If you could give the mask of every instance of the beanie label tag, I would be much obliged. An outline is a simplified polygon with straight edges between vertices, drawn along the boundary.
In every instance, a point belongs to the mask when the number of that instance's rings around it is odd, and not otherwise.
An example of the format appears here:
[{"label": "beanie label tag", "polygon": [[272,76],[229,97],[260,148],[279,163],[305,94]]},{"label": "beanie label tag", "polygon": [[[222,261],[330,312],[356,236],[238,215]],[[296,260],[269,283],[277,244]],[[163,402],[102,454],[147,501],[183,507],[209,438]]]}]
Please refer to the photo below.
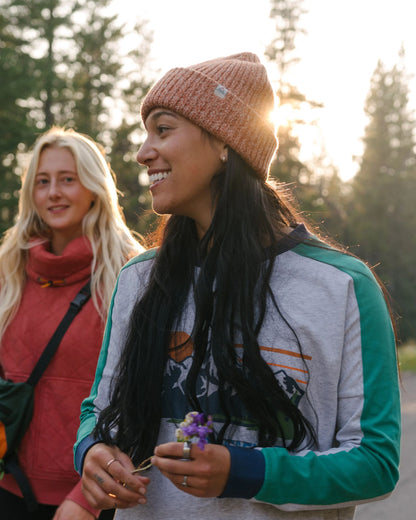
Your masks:
[{"label": "beanie label tag", "polygon": [[215,95],[222,99],[224,99],[226,96],[228,92],[228,91],[224,86],[220,85],[219,85],[215,88],[214,93]]}]

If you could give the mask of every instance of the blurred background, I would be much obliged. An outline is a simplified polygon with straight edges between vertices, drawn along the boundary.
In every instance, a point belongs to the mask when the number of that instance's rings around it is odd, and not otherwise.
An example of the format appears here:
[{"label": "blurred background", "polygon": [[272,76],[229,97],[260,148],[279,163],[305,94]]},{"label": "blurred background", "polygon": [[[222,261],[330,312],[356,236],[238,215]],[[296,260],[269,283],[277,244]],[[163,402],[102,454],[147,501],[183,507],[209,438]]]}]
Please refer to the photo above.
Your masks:
[{"label": "blurred background", "polygon": [[134,160],[144,132],[139,119],[140,102],[151,84],[167,69],[244,51],[255,52],[268,69],[278,102],[273,116],[279,140],[279,150],[270,175],[293,190],[298,208],[323,236],[329,236],[365,260],[385,283],[398,319],[402,366],[416,370],[416,232],[416,149],[415,120],[416,84],[413,76],[416,57],[415,5],[410,1],[360,0],[339,1],[327,0],[210,0],[153,0],[145,3],[120,0],[0,0],[0,233],[12,225],[17,211],[20,182],[28,151],[38,135],[54,124],[73,128],[100,141],[116,176],[128,225],[144,236],[154,225],[146,176]]}]

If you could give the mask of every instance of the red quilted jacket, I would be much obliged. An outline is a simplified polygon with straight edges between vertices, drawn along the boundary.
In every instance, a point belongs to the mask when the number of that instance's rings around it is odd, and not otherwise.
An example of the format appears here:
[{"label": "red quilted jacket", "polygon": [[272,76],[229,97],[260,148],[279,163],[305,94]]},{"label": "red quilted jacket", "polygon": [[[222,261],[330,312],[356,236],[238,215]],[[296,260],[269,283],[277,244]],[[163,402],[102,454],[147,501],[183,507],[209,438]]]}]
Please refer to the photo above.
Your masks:
[{"label": "red quilted jacket", "polygon": [[[62,341],[57,352],[35,388],[34,416],[19,451],[20,463],[30,481],[33,490],[40,503],[58,505],[66,498],[70,498],[92,512],[81,492],[79,478],[73,467],[73,447],[79,422],[80,407],[82,399],[89,395],[94,376],[102,339],[104,326],[90,298],[71,324]],[[66,312],[70,302],[90,276],[92,253],[90,244],[83,236],[72,241],[60,257],[47,252],[47,244],[38,245],[30,249],[26,271],[27,279],[21,303],[16,315],[4,334],[0,350],[0,363],[4,377],[16,381],[26,380],[44,348]],[[0,486],[21,496],[19,488],[11,475],[6,475],[0,482]]]}]

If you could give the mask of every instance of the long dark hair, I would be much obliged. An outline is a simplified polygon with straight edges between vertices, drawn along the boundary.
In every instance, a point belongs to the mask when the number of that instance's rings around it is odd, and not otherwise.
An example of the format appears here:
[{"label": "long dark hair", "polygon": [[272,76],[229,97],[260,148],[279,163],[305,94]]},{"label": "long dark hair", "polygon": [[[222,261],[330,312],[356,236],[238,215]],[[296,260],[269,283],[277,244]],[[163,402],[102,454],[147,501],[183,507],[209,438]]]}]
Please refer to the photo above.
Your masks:
[{"label": "long dark hair", "polygon": [[[269,283],[275,256],[265,257],[265,249],[275,246],[285,234],[287,229],[296,225],[296,215],[291,206],[268,184],[262,181],[237,153],[229,148],[226,170],[215,175],[212,186],[215,211],[211,225],[202,239],[198,239],[194,221],[188,217],[172,216],[166,222],[160,247],[155,258],[146,290],[135,306],[131,317],[129,333],[115,376],[110,403],[101,413],[95,431],[104,442],[115,443],[137,463],[152,454],[157,440],[161,416],[161,393],[171,334],[180,318],[192,284],[195,301],[195,321],[191,337],[194,346],[192,362],[185,385],[186,396],[192,409],[209,413],[202,409],[196,394],[196,381],[206,353],[209,348],[218,373],[220,401],[226,421],[221,430],[215,434],[214,442],[221,443],[231,423],[232,411],[228,398],[231,389],[236,391],[250,418],[258,427],[258,445],[271,447],[280,438],[288,449],[296,449],[307,436],[314,438],[312,427],[282,389],[272,371],[261,355],[257,338],[266,313],[266,300],[269,295],[278,307],[270,289]],[[242,360],[237,360],[235,345],[235,323],[239,323],[244,347]],[[292,423],[293,437],[286,440],[281,416]],[[198,279],[193,283],[195,268],[199,263],[200,269]],[[115,437],[110,433],[115,428]]]}]

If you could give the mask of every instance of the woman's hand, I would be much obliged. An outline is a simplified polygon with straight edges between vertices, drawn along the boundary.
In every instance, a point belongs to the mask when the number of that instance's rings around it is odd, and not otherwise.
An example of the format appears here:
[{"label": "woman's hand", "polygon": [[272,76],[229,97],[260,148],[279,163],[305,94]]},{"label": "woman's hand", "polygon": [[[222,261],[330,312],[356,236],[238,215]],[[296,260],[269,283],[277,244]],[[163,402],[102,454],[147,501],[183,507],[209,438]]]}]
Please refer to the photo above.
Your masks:
[{"label": "woman's hand", "polygon": [[71,500],[64,500],[58,508],[55,513],[53,520],[71,520],[75,519],[80,520],[93,520],[95,519],[94,515],[78,504]]},{"label": "woman's hand", "polygon": [[155,454],[152,458],[152,465],[158,468],[164,476],[168,478],[178,489],[192,495],[199,497],[216,497],[222,494],[225,487],[229,476],[230,468],[230,454],[227,448],[221,445],[207,444],[202,451],[195,443],[191,447],[190,460],[180,460],[183,456],[183,443],[171,442],[156,447]]},{"label": "woman's hand", "polygon": [[146,488],[150,481],[148,478],[138,475],[132,475],[132,471],[135,469],[130,458],[116,447],[98,443],[91,447],[86,454],[84,462],[82,478],[82,490],[86,498],[92,507],[99,509],[122,508],[127,508],[146,503]]}]

